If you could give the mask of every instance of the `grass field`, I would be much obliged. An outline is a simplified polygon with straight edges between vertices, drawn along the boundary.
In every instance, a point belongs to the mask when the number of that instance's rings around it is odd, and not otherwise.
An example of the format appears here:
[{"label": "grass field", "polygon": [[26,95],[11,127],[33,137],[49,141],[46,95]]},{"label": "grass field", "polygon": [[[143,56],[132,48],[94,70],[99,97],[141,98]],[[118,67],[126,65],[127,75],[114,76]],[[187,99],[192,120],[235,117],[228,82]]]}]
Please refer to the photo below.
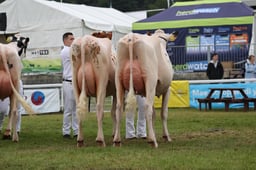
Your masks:
[{"label": "grass field", "polygon": [[[159,147],[155,149],[148,145],[145,139],[128,140],[124,139],[125,132],[124,117],[122,123],[122,146],[118,148],[113,147],[111,134],[112,124],[109,112],[105,113],[104,122],[104,129],[106,144],[105,148],[98,147],[95,141],[97,129],[96,117],[94,113],[89,113],[84,123],[84,130],[86,147],[80,148],[76,148],[76,139],[63,139],[61,134],[62,120],[62,114],[54,114],[22,117],[22,130],[19,143],[14,143],[10,141],[0,140],[0,169],[64,169],[89,169],[93,170],[102,169],[185,169],[255,169],[256,165],[256,111],[243,112],[235,109],[228,112],[222,110],[201,112],[196,109],[169,109],[168,125],[169,131],[173,140],[171,143],[164,142],[161,137],[162,127],[160,123],[160,117],[157,113],[156,128],[156,134],[158,141]],[[7,118],[4,122],[6,126]]]}]

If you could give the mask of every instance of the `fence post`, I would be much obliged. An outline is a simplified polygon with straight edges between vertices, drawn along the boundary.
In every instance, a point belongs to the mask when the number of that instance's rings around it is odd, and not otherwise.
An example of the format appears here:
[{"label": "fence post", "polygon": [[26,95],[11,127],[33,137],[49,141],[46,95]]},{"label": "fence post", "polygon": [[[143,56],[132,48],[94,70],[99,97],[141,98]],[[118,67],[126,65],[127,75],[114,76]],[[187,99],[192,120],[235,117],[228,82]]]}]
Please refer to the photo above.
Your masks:
[{"label": "fence post", "polygon": [[208,45],[207,48],[207,58],[208,64],[210,62],[211,58],[211,53],[210,48],[211,50],[210,45]]}]

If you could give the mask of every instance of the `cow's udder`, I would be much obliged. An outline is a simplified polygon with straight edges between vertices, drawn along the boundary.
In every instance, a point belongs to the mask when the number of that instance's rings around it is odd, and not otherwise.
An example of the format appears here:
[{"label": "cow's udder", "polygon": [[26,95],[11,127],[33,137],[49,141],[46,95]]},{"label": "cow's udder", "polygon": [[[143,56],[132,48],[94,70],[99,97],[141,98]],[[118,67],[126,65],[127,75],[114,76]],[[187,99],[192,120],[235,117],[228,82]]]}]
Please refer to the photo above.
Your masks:
[{"label": "cow's udder", "polygon": [[8,75],[5,71],[0,70],[0,99],[3,99],[12,95],[12,90],[10,82],[10,79]]},{"label": "cow's udder", "polygon": [[[142,72],[140,66],[138,62],[138,60],[133,60],[132,68],[133,78],[133,84],[135,92],[139,94],[144,94],[145,92],[145,88],[143,79],[142,74]],[[130,72],[130,63],[131,62],[127,61],[122,71],[121,77],[122,83],[125,89],[128,90],[129,90]]]},{"label": "cow's udder", "polygon": [[[85,88],[87,96],[95,96],[96,94],[96,81],[95,76],[91,63],[86,63],[85,66],[84,70],[85,72],[85,77],[84,75],[85,81]],[[78,86],[81,92],[82,88],[82,76],[83,78],[82,71],[82,67],[80,67],[77,75],[78,85]]]}]

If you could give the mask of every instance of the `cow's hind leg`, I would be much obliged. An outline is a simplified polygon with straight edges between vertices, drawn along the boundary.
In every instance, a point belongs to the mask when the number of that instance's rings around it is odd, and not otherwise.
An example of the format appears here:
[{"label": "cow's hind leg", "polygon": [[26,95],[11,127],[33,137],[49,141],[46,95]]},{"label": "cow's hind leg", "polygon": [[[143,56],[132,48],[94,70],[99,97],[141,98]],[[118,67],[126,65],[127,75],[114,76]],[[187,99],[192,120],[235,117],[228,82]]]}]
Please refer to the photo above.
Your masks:
[{"label": "cow's hind leg", "polygon": [[83,147],[84,145],[84,139],[82,127],[82,121],[79,117],[78,122],[78,130],[77,143],[77,147]]},{"label": "cow's hind leg", "polygon": [[16,129],[17,119],[18,118],[17,111],[17,107],[16,98],[13,96],[11,96],[10,99],[10,105],[9,118],[7,127],[3,136],[3,139],[11,139],[11,132],[13,129],[13,134],[12,139],[14,142],[18,142],[19,139],[18,136]]},{"label": "cow's hind leg", "polygon": [[123,108],[124,100],[123,102],[124,98],[124,88],[123,90],[122,86],[119,86],[120,91],[117,90],[117,96],[116,113],[116,126],[115,133],[113,141],[113,146],[115,146],[120,147],[121,145],[121,140],[120,125],[122,117]]},{"label": "cow's hind leg", "polygon": [[12,128],[11,114],[12,114],[10,110],[9,112],[9,116],[8,114],[9,117],[7,127],[4,132],[3,137],[4,141],[6,139],[10,140],[11,138],[11,126]]},{"label": "cow's hind leg", "polygon": [[13,113],[12,124],[13,134],[12,135],[12,139],[14,142],[18,142],[19,140],[19,139],[16,126],[17,126],[18,114],[17,116],[18,113],[16,109]]},{"label": "cow's hind leg", "polygon": [[147,96],[145,104],[146,116],[148,127],[148,144],[149,142],[152,146],[153,147],[157,148],[158,146],[156,139],[155,132],[154,133],[153,118],[153,106],[152,108],[154,97],[150,96]]},{"label": "cow's hind leg", "polygon": [[166,140],[170,142],[171,140],[170,136],[169,135],[167,124],[168,112],[168,101],[170,93],[170,88],[168,88],[167,92],[164,94],[163,95],[162,101],[161,116],[163,128],[163,138]]},{"label": "cow's hind leg", "polygon": [[117,100],[116,102],[116,97],[114,94],[112,102],[111,115],[113,124],[112,131],[112,137],[114,138],[116,126],[116,113],[115,115],[116,110],[116,106]]},{"label": "cow's hind leg", "polygon": [[97,134],[96,141],[97,142],[99,146],[105,147],[105,144],[104,137],[102,124],[104,115],[103,111],[104,113],[103,107],[105,96],[106,94],[104,90],[98,93],[99,94],[97,98],[96,110],[98,126],[98,130]]}]

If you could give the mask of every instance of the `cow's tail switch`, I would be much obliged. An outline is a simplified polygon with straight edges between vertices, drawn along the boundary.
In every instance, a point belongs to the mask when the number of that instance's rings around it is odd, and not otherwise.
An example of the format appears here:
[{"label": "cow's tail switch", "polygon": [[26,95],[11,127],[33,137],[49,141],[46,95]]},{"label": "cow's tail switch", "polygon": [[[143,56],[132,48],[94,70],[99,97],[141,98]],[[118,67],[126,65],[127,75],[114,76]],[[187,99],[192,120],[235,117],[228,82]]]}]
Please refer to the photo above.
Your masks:
[{"label": "cow's tail switch", "polygon": [[[4,56],[1,58],[3,59],[4,67],[6,71],[10,78],[9,78],[12,90],[17,99],[21,104],[25,110],[28,114],[34,114],[34,112],[32,108],[31,107],[19,93],[15,88],[12,81],[11,76],[7,63],[6,56]],[[3,56],[5,54],[5,52],[3,52]],[[3,50],[5,49],[1,49],[1,51]]]},{"label": "cow's tail switch", "polygon": [[87,106],[87,101],[86,101],[87,99],[84,91],[83,89],[79,97],[79,101],[77,105],[77,111],[78,119],[80,120],[84,120],[85,118],[85,112],[86,114],[88,110],[86,106]]},{"label": "cow's tail switch", "polygon": [[129,53],[130,65],[129,63],[130,68],[130,72],[129,87],[129,91],[127,95],[126,102],[126,107],[125,109],[127,116],[131,117],[133,113],[134,114],[135,114],[136,108],[136,98],[134,90],[133,81],[133,42],[134,38],[132,32],[130,35],[129,33],[128,44],[129,49]]}]

